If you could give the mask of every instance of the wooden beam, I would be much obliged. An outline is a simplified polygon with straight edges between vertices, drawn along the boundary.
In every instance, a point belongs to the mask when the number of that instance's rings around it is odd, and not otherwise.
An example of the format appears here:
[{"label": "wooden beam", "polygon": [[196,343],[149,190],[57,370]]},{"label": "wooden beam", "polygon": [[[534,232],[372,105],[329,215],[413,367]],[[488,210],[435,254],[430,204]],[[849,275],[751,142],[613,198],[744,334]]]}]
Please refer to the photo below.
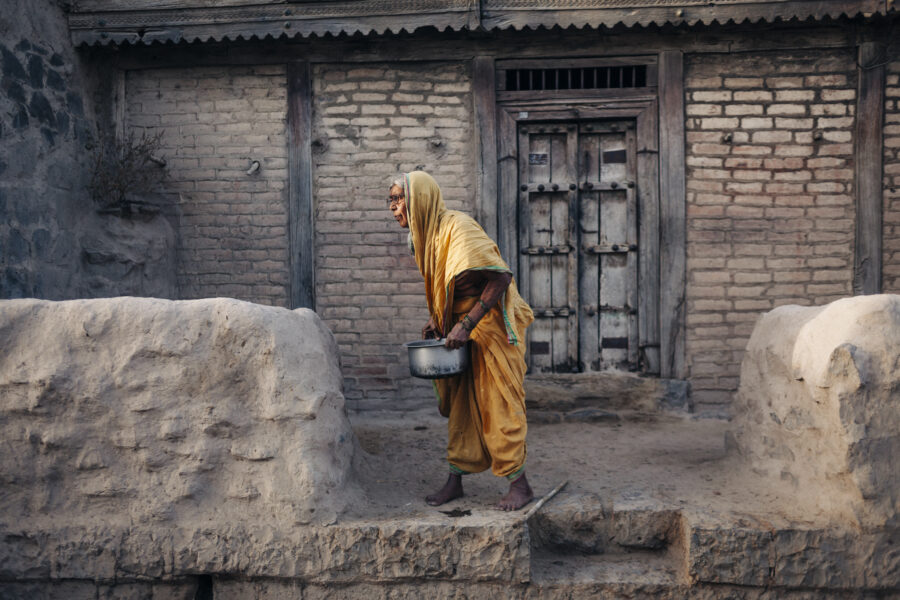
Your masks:
[{"label": "wooden beam", "polygon": [[686,260],[685,123],[683,83],[683,57],[681,52],[675,51],[660,52],[659,70],[660,215],[660,375],[664,378],[682,378],[686,377],[685,364],[685,294]]},{"label": "wooden beam", "polygon": [[287,115],[288,137],[288,168],[289,190],[288,194],[290,295],[290,308],[304,307],[315,309],[314,295],[315,277],[314,228],[312,188],[311,131],[312,127],[311,102],[312,89],[309,64],[305,62],[290,62],[287,70],[288,110]]},{"label": "wooden beam", "polygon": [[853,288],[854,294],[877,294],[882,290],[883,210],[883,135],[885,72],[885,46],[876,42],[865,42],[859,45],[858,58],[858,90],[856,114],[855,160],[856,218],[854,273]]},{"label": "wooden beam", "polygon": [[[475,118],[475,131],[477,170],[479,175],[476,198],[476,218],[492,239],[498,240],[497,158],[496,107],[494,58],[478,56],[473,61],[473,95]],[[505,256],[508,262],[514,257]]]}]

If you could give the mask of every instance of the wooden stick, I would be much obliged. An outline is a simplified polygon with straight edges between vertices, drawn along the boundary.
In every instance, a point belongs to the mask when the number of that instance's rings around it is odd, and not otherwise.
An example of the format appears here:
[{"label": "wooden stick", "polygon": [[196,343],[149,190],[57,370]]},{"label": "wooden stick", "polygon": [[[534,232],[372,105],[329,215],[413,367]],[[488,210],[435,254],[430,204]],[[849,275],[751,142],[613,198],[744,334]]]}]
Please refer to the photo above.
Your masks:
[{"label": "wooden stick", "polygon": [[535,514],[545,503],[551,499],[567,485],[568,481],[566,479],[538,501],[523,517],[522,522],[527,522],[529,518]]}]

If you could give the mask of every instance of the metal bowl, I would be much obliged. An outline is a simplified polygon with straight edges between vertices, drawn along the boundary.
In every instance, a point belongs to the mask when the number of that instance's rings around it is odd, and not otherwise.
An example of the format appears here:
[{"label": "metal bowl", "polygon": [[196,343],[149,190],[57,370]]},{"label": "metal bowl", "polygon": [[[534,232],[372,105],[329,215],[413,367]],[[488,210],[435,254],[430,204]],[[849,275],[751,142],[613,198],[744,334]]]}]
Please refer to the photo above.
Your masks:
[{"label": "metal bowl", "polygon": [[410,374],[415,377],[430,379],[435,379],[449,377],[462,373],[469,367],[469,343],[455,350],[447,349],[444,345],[445,339],[429,339],[409,342],[404,345],[408,350]]}]

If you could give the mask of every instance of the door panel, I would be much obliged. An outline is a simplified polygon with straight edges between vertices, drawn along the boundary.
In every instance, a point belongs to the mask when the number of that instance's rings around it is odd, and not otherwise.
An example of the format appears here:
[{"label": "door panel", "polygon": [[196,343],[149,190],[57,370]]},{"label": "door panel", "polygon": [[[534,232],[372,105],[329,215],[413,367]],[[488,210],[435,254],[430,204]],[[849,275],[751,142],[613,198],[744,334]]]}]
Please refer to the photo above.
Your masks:
[{"label": "door panel", "polygon": [[521,286],[523,294],[535,310],[535,322],[529,331],[528,358],[530,368],[537,372],[552,372],[571,371],[577,364],[577,317],[575,309],[577,273],[576,235],[574,231],[576,198],[575,179],[575,149],[576,127],[564,125],[521,126],[519,133],[520,230],[519,280],[528,282]]},{"label": "door panel", "polygon": [[519,126],[519,287],[535,311],[535,322],[530,330],[527,358],[531,372],[595,371],[612,368],[634,368],[637,356],[637,289],[636,218],[634,184],[635,143],[633,121],[595,121],[544,124],[530,123]]}]

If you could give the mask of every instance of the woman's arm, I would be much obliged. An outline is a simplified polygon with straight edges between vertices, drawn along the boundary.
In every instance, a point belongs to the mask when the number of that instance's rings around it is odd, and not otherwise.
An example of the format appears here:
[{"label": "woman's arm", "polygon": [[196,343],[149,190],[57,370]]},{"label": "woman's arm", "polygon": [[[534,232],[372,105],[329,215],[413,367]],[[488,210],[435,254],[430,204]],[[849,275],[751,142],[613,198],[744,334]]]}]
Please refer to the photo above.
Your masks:
[{"label": "woman's arm", "polygon": [[[446,340],[445,345],[450,349],[461,347],[468,339],[470,333],[478,323],[496,304],[502,296],[512,281],[512,276],[509,272],[491,271],[467,271],[456,277],[454,295],[464,296],[475,295],[480,291],[479,300],[462,320],[454,326]],[[450,303],[452,304],[453,298],[449,298]]]}]

